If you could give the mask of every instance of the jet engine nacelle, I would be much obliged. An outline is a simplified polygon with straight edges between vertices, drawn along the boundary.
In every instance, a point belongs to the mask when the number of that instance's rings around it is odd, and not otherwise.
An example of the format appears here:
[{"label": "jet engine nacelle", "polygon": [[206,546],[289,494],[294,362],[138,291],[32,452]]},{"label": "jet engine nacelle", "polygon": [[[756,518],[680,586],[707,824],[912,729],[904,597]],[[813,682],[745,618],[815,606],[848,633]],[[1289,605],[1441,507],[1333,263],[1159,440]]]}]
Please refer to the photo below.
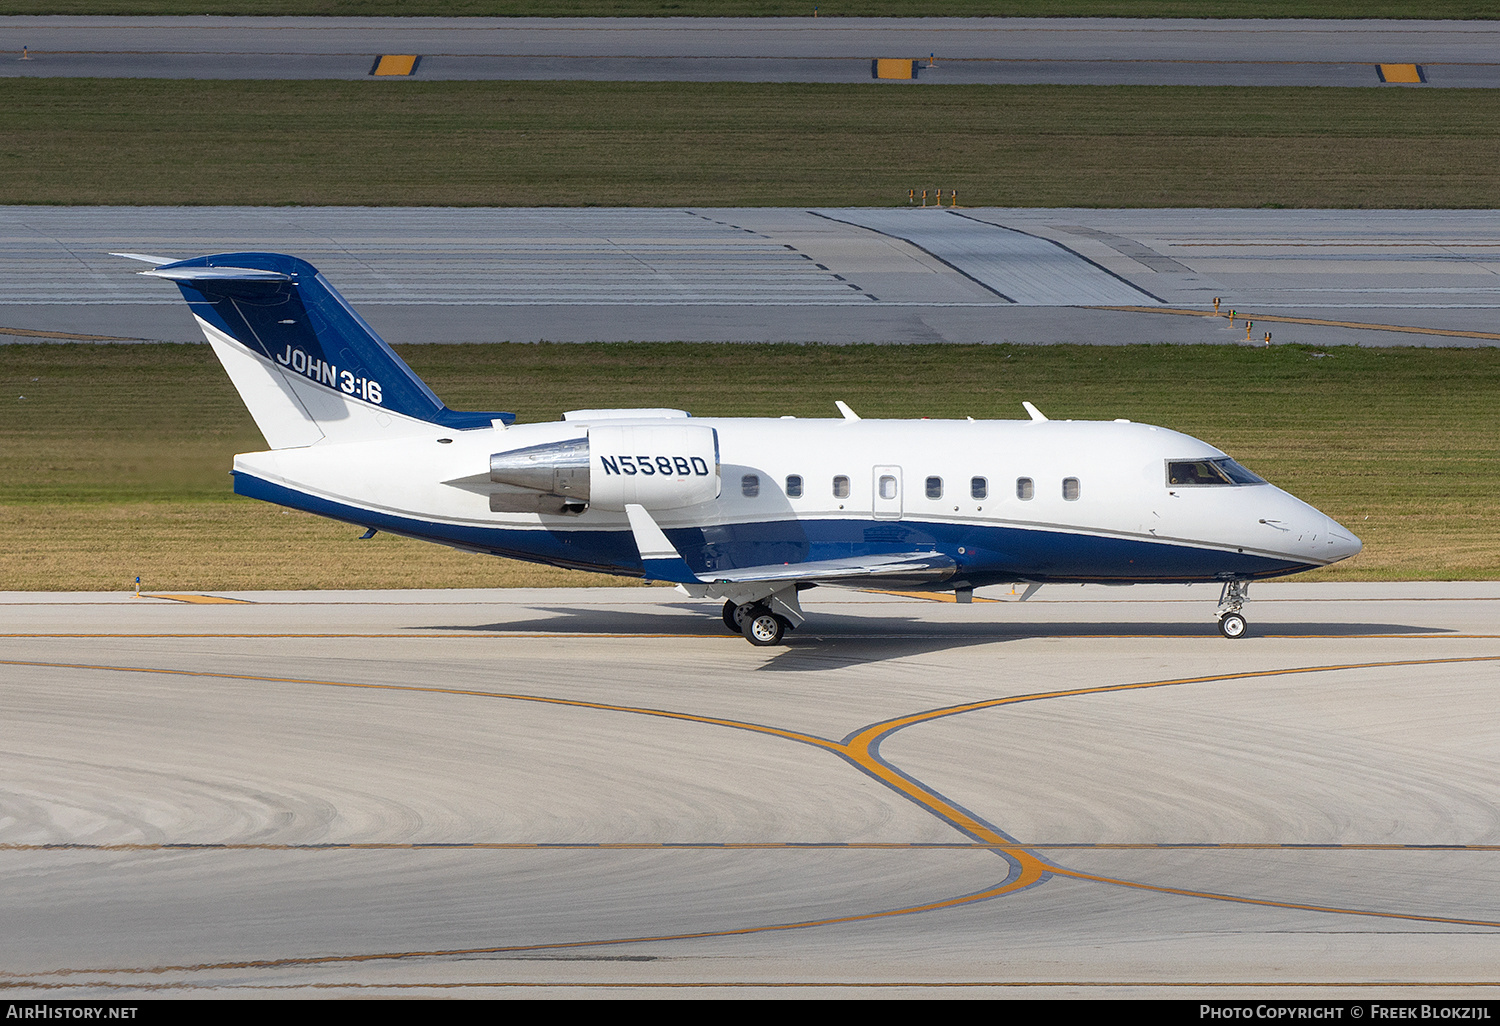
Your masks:
[{"label": "jet engine nacelle", "polygon": [[638,504],[649,510],[671,510],[713,501],[720,492],[720,474],[716,433],[712,428],[690,424],[650,425],[623,424],[590,427],[585,437],[492,454],[490,480],[606,510],[623,511],[627,504]]},{"label": "jet engine nacelle", "polygon": [[593,427],[588,431],[591,505],[602,509],[623,511],[627,504],[638,504],[649,510],[671,510],[716,500],[721,489],[717,434],[712,428],[689,424],[647,425],[623,424]]}]

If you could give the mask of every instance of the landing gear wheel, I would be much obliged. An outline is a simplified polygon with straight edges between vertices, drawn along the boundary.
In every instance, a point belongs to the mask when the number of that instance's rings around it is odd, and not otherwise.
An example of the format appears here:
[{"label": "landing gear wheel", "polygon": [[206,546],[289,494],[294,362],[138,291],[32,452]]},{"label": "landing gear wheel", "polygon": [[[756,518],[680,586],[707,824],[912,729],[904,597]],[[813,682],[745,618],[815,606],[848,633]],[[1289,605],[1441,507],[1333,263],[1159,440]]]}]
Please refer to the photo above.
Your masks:
[{"label": "landing gear wheel", "polygon": [[1218,622],[1219,631],[1225,638],[1232,639],[1240,638],[1246,633],[1247,625],[1245,618],[1240,613],[1228,613],[1221,617]]},{"label": "landing gear wheel", "polygon": [[726,601],[723,610],[723,620],[726,627],[731,633],[742,634],[744,629],[744,621],[745,613],[749,607],[744,605],[739,605],[731,601]]},{"label": "landing gear wheel", "polygon": [[763,606],[758,605],[751,608],[744,616],[743,634],[751,644],[760,647],[776,645],[782,640],[786,625],[786,621]]}]

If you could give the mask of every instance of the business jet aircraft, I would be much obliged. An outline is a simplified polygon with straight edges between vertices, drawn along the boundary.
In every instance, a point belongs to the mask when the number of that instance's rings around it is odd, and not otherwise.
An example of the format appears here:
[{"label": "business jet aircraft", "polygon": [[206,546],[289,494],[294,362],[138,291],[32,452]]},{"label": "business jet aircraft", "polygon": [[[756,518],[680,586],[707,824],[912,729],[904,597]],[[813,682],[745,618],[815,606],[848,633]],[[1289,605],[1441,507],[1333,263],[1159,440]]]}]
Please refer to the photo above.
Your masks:
[{"label": "business jet aircraft", "polygon": [[235,456],[235,493],[384,531],[483,553],[677,584],[689,596],[724,600],[724,624],[757,645],[771,645],[804,620],[798,592],[818,584],[953,592],[963,602],[982,585],[1025,583],[1024,598],[1047,583],[1222,582],[1218,627],[1228,639],[1243,636],[1248,582],[1313,569],[1356,554],[1362,543],[1329,517],[1258,477],[1209,444],[1167,429],[1136,423],[1050,421],[1028,402],[1025,421],[865,421],[839,401],[840,419],[704,419],[671,409],[575,409],[558,422],[516,425],[513,413],[450,411],[310,264],[289,255],[237,253],[175,261],[126,253],[156,266],[141,273],[176,283],[271,449]]}]

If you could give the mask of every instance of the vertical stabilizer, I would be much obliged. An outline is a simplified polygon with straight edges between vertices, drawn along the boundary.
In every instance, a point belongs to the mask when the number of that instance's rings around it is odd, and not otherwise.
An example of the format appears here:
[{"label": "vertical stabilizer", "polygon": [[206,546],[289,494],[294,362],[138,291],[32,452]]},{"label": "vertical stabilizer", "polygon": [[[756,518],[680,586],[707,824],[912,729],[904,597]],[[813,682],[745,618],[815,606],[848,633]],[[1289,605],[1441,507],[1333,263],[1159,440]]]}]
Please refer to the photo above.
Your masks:
[{"label": "vertical stabilizer", "polygon": [[239,252],[167,263],[141,273],[175,282],[272,449],[298,447],[327,442],[361,441],[441,427],[450,430],[489,427],[494,420],[513,421],[510,413],[450,411],[310,264],[289,255]]}]

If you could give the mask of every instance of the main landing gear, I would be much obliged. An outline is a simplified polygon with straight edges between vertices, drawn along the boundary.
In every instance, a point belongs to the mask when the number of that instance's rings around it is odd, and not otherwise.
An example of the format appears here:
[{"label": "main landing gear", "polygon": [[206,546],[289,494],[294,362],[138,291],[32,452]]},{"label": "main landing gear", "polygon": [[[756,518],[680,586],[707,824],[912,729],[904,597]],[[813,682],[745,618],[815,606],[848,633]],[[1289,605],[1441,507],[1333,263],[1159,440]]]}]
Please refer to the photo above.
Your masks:
[{"label": "main landing gear", "polygon": [[1248,582],[1239,580],[1226,581],[1221,592],[1217,614],[1219,631],[1225,638],[1235,639],[1245,636],[1247,629],[1247,622],[1241,611],[1248,598]]},{"label": "main landing gear", "polygon": [[742,634],[754,646],[771,646],[779,643],[790,624],[788,620],[774,613],[762,603],[737,604],[728,600],[723,609],[723,620],[730,632]]}]

